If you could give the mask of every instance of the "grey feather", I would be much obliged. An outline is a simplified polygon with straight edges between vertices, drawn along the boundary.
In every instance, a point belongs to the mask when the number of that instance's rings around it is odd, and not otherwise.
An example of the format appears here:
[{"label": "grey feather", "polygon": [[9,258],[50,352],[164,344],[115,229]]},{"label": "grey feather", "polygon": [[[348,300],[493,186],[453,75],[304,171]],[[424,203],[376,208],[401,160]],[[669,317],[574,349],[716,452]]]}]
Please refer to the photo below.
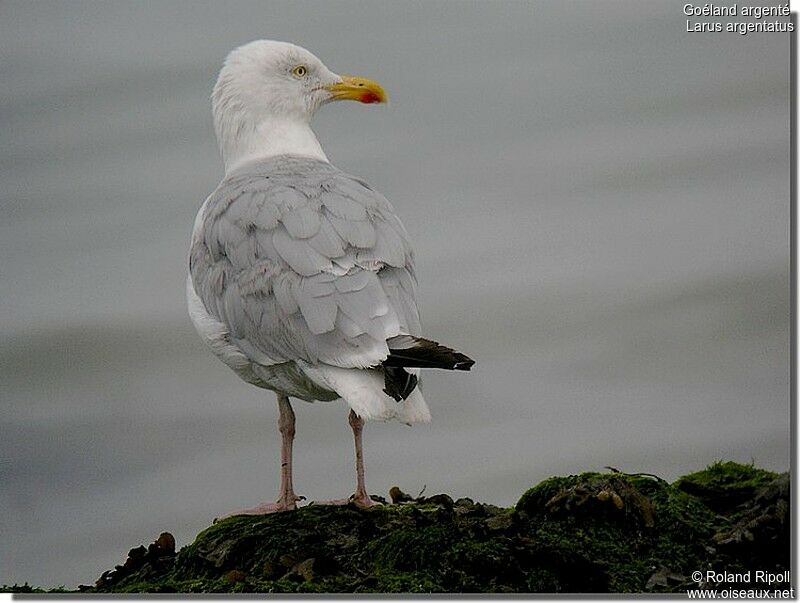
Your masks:
[{"label": "grey feather", "polygon": [[338,258],[344,254],[344,241],[333,228],[329,221],[326,219],[321,221],[320,227],[317,233],[308,240],[308,244],[314,249],[324,256],[331,258]]},{"label": "grey feather", "polygon": [[279,185],[265,190],[268,202],[273,203],[280,211],[282,216],[293,210],[307,205],[309,198],[296,188],[292,186],[283,186]]},{"label": "grey feather", "polygon": [[318,232],[320,228],[322,219],[321,214],[318,210],[308,205],[295,209],[283,216],[282,221],[287,230],[292,237],[302,239],[310,238]]},{"label": "grey feather", "polygon": [[353,273],[354,269],[361,268],[356,262],[356,250],[353,248],[349,248],[347,252],[341,256],[332,259],[333,268],[332,272],[338,276],[342,276]]},{"label": "grey feather", "polygon": [[290,273],[284,273],[279,275],[274,279],[273,290],[281,311],[286,316],[292,315],[300,309],[295,294],[297,275]]},{"label": "grey feather", "polygon": [[190,252],[190,270],[194,288],[208,312],[228,327],[232,338],[253,362],[266,366],[298,360],[312,363],[323,362],[337,366],[361,368],[378,365],[388,354],[386,339],[403,334],[420,335],[413,271],[413,256],[406,232],[388,201],[363,182],[322,161],[295,157],[282,157],[247,166],[229,175],[206,201]]},{"label": "grey feather", "polygon": [[274,232],[272,241],[280,257],[296,272],[302,276],[312,276],[329,269],[331,264],[330,260],[315,250],[303,240],[293,238],[285,228],[277,227]]},{"label": "grey feather", "polygon": [[381,194],[374,190],[364,181],[354,177],[345,174],[341,174],[331,179],[326,188],[331,191],[337,193],[342,197],[352,200],[367,209],[371,209],[386,208],[393,213],[393,209],[389,203]]},{"label": "grey feather", "polygon": [[361,327],[342,312],[339,312],[337,316],[335,325],[347,338],[354,338],[366,333],[366,329]]},{"label": "grey feather", "polygon": [[276,227],[280,218],[280,212],[276,204],[267,200],[267,196],[262,193],[255,193],[254,200],[258,202],[253,204],[258,210],[253,224],[262,230],[267,231]]},{"label": "grey feather", "polygon": [[353,199],[334,192],[327,192],[323,198],[323,205],[331,214],[339,218],[347,220],[365,220],[367,216],[367,212],[364,206]]},{"label": "grey feather", "polygon": [[273,243],[273,236],[274,230],[263,230],[258,227],[252,235],[255,238],[257,246],[257,254],[259,258],[272,259],[276,261],[280,257]]},{"label": "grey feather", "polygon": [[381,220],[376,220],[375,224],[376,236],[376,244],[371,248],[359,250],[356,257],[360,263],[371,262],[380,262],[397,267],[401,267],[406,264],[408,255],[401,235],[394,230],[388,223]]},{"label": "grey feather", "polygon": [[328,332],[333,330],[338,310],[335,293],[335,286],[329,282],[318,282],[312,277],[301,281],[297,296],[299,307],[306,321],[311,332],[316,335]]},{"label": "grey feather", "polygon": [[252,266],[259,260],[257,239],[248,232],[237,231],[237,238],[232,238],[224,244],[224,252],[234,267],[240,269],[246,269]]},{"label": "grey feather", "polygon": [[336,300],[333,295],[324,297],[313,297],[309,295],[301,295],[298,300],[300,309],[310,331],[316,335],[333,331],[338,310]]},{"label": "grey feather", "polygon": [[252,295],[259,294],[266,297],[272,293],[272,282],[274,277],[280,274],[280,269],[278,264],[273,260],[266,258],[257,260],[252,266],[241,271],[237,274],[236,279],[240,291],[242,295]]},{"label": "grey feather", "polygon": [[303,290],[303,294],[306,294],[311,297],[323,297],[331,295],[336,291],[336,287],[332,279],[328,278],[334,275],[321,274],[314,277],[303,279],[301,286]]},{"label": "grey feather", "polygon": [[371,273],[365,270],[359,270],[359,271],[349,274],[337,278],[334,284],[336,289],[342,293],[346,293],[350,292],[359,291],[365,288],[370,280]]},{"label": "grey feather", "polygon": [[330,214],[327,219],[341,238],[355,247],[363,249],[373,247],[376,241],[376,233],[372,223],[368,220],[351,220],[344,218],[340,218]]},{"label": "grey feather", "polygon": [[[417,305],[413,296],[408,294],[401,284],[403,277],[409,277],[408,273],[401,269],[393,268],[384,268],[378,274],[390,304],[396,311],[400,320],[400,329],[402,333],[414,335],[421,335],[421,325]],[[412,283],[410,277],[408,283]]]}]

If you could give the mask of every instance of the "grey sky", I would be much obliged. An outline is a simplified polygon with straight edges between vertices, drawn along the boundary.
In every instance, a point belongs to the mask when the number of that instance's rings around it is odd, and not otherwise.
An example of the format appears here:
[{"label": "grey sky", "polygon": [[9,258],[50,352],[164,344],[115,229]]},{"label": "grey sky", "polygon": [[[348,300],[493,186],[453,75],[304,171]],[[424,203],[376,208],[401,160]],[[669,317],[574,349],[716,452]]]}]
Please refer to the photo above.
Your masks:
[{"label": "grey sky", "polygon": [[[337,104],[321,110],[314,127],[332,163],[366,179],[392,201],[416,244],[422,318],[428,335],[466,351],[478,364],[470,374],[427,374],[424,388],[435,419],[428,427],[369,423],[365,432],[367,486],[377,494],[396,484],[408,491],[449,492],[508,506],[542,477],[615,466],[623,470],[655,472],[670,479],[724,457],[784,471],[788,466],[788,332],[789,132],[788,36],[686,33],[681,1],[561,2],[539,2],[3,2],[0,6],[0,372],[0,535],[0,583],[85,584],[121,560],[128,548],[168,530],[184,545],[216,515],[274,498],[278,484],[275,396],[244,384],[206,350],[187,319],[183,295],[187,246],[195,212],[223,174],[211,125],[209,95],[221,61],[231,48],[256,38],[284,39],[307,47],[335,71],[375,78],[391,95],[388,107]],[[296,489],[311,499],[342,497],[353,489],[352,445],[344,406],[297,403]]]}]

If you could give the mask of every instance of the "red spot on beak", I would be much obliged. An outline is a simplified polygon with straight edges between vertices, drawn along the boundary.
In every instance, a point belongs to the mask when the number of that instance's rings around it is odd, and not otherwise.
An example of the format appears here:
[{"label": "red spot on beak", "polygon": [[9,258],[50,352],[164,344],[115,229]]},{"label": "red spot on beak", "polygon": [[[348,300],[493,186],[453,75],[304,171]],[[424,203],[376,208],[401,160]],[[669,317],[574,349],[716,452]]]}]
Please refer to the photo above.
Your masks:
[{"label": "red spot on beak", "polygon": [[376,94],[370,91],[367,91],[360,96],[359,101],[366,104],[370,104],[380,102],[380,97]]}]

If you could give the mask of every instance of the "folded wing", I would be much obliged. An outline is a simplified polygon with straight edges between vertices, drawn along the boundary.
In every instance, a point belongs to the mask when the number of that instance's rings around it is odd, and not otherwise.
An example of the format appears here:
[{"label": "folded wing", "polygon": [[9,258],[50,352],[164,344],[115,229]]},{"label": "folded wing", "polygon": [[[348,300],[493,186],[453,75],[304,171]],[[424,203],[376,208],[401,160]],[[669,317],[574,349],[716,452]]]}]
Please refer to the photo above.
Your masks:
[{"label": "folded wing", "polygon": [[363,182],[326,163],[309,159],[273,160],[228,177],[207,200],[197,221],[190,254],[190,269],[193,286],[208,312],[228,327],[231,339],[252,361],[267,366],[292,360],[348,368],[376,367],[390,355],[386,340],[402,334],[420,335],[420,321],[416,303],[412,253],[406,231],[387,200]]}]

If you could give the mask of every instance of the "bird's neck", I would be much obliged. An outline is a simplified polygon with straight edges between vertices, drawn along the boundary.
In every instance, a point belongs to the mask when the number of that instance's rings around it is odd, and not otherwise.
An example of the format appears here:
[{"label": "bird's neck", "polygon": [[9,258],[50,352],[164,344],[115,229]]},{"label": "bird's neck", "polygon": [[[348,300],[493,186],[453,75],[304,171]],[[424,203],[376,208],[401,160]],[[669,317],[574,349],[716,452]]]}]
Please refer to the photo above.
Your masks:
[{"label": "bird's neck", "polygon": [[231,128],[220,137],[220,145],[225,165],[226,174],[245,164],[281,155],[295,155],[308,157],[328,162],[327,158],[309,123],[301,119],[269,117],[263,119],[251,127]]}]

